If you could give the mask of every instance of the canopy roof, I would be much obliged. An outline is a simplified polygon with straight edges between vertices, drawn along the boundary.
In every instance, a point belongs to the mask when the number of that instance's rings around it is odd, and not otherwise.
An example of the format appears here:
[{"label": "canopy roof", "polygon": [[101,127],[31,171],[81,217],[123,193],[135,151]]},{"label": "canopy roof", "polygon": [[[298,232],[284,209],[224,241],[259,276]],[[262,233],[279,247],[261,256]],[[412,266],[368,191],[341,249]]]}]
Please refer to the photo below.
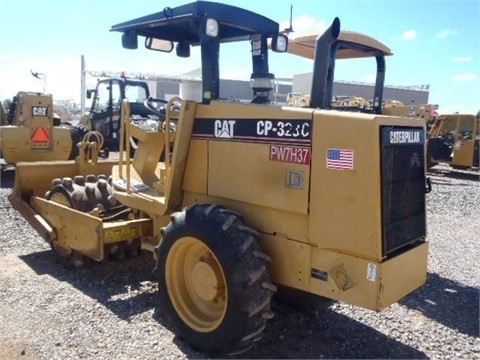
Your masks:
[{"label": "canopy roof", "polygon": [[[394,55],[386,45],[371,37],[357,32],[349,31],[341,31],[334,45],[340,43],[340,47],[337,53],[336,59],[339,59],[374,57],[380,53],[386,56]],[[310,35],[289,39],[287,52],[296,55],[312,59],[314,58],[315,46],[315,42],[318,35]]]},{"label": "canopy roof", "polygon": [[219,23],[219,42],[227,42],[243,40],[248,40],[251,35],[256,34],[262,34],[268,37],[279,33],[279,26],[277,22],[253,12],[233,6],[219,3],[203,1],[197,1],[188,4],[173,8],[167,7],[162,11],[125,22],[112,26],[111,31],[128,32],[133,32],[140,36],[151,37],[177,42],[181,41],[185,41],[195,46],[200,43],[200,33],[198,29],[202,19],[206,17],[216,19]]}]

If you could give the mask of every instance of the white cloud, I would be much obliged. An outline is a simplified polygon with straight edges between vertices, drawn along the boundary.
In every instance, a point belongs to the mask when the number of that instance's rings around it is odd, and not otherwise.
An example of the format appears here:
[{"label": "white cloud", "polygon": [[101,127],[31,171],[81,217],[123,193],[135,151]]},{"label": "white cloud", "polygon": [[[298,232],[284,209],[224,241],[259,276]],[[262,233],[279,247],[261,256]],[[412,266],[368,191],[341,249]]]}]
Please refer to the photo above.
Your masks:
[{"label": "white cloud", "polygon": [[451,79],[454,81],[469,81],[476,80],[477,78],[477,74],[473,73],[462,73],[464,74],[459,74],[453,75]]},{"label": "white cloud", "polygon": [[454,36],[458,34],[458,32],[457,30],[447,29],[443,29],[441,30],[435,34],[435,37],[438,38],[443,39],[449,36]]},{"label": "white cloud", "polygon": [[409,41],[414,39],[417,38],[417,32],[415,30],[411,29],[412,30],[408,30],[402,33],[401,37],[404,41],[405,40]]},{"label": "white cloud", "polygon": [[452,58],[452,61],[455,62],[468,62],[472,61],[472,57],[470,56],[460,56]]}]

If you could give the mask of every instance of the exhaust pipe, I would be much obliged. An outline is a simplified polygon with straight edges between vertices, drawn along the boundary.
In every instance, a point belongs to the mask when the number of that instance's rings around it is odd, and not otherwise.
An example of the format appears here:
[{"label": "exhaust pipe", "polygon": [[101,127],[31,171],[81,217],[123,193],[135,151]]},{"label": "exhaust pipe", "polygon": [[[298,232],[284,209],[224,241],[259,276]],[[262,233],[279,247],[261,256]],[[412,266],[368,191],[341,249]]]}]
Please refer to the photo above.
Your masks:
[{"label": "exhaust pipe", "polygon": [[332,55],[331,46],[338,37],[340,33],[340,21],[338,17],[336,17],[329,28],[321,35],[317,37],[315,45],[314,62],[310,102],[310,108],[325,108],[330,106],[331,99],[326,99],[328,82],[333,80],[334,62],[335,52]]}]

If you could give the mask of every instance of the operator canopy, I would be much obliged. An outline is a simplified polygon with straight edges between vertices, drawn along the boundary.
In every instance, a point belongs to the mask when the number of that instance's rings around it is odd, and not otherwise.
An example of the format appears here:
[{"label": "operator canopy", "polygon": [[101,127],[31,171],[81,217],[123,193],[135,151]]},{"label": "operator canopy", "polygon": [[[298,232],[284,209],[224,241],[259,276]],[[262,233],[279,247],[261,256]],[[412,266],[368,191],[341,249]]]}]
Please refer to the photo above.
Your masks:
[{"label": "operator canopy", "polygon": [[190,46],[201,45],[203,100],[204,104],[219,97],[219,44],[236,41],[249,40],[251,44],[252,69],[251,84],[254,94],[254,102],[263,103],[269,102],[268,93],[273,87],[274,75],[269,73],[268,64],[268,40],[271,39],[271,50],[278,52],[286,52],[289,39],[283,34],[279,33],[279,23],[253,12],[233,6],[218,3],[203,1],[198,1],[173,8],[166,7],[163,11],[142,17],[112,26],[111,30],[123,32],[122,41],[123,48],[136,49],[138,45],[138,36],[145,36],[145,48],[166,52],[172,51],[176,42],[176,56],[185,57],[190,57]]}]

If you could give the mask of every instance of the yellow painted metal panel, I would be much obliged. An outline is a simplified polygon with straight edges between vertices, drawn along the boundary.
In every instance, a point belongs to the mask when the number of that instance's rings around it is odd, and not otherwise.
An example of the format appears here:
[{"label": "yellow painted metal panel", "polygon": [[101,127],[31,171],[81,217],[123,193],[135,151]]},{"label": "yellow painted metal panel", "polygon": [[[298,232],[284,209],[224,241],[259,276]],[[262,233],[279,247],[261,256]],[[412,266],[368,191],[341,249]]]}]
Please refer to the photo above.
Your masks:
[{"label": "yellow painted metal panel", "polygon": [[80,212],[57,203],[33,196],[30,201],[31,205],[47,223],[55,229],[57,245],[66,249],[70,249],[75,250],[95,260],[100,261],[104,259],[104,245],[114,243],[145,237],[152,237],[152,220],[148,218],[109,222],[104,222],[100,219],[83,212]]},{"label": "yellow painted metal panel", "polygon": [[138,219],[134,219],[122,221],[108,222],[102,222],[104,235],[103,234],[104,244],[105,244],[131,240],[138,238],[149,237],[153,237],[152,230],[152,220],[149,218],[142,218]]},{"label": "yellow painted metal panel", "polygon": [[310,266],[311,246],[300,242],[293,241],[283,237],[260,234],[262,250],[274,260],[270,265],[269,270],[272,280],[277,283],[299,289],[304,290],[308,290],[310,277]]},{"label": "yellow painted metal panel", "polygon": [[[380,161],[379,137],[378,128],[374,121],[374,115],[352,114],[333,111],[320,111],[316,113],[313,129],[312,160],[311,191],[310,198],[315,200],[310,202],[310,242],[317,244],[321,248],[337,249],[352,254],[357,254],[375,259],[381,259],[382,254],[381,241]],[[352,169],[343,170],[328,168],[327,161],[327,153],[329,149],[340,149],[353,151],[353,162]]]},{"label": "yellow painted metal panel", "polygon": [[54,228],[57,235],[57,244],[66,249],[74,249],[87,256],[98,261],[103,260],[104,256],[102,222],[100,219],[85,213],[80,212],[64,206],[38,197],[31,197],[31,206]]},{"label": "yellow painted metal panel", "polygon": [[473,167],[473,158],[475,146],[475,140],[471,139],[466,140],[459,140],[455,142],[454,147],[452,164],[462,166],[469,167]]},{"label": "yellow painted metal panel", "polygon": [[307,215],[290,212],[246,203],[197,193],[186,192],[184,198],[183,206],[190,206],[196,203],[211,203],[223,205],[244,215],[247,225],[258,231],[269,234],[276,234],[281,237],[307,243],[308,241],[308,217]]},{"label": "yellow painted metal panel", "polygon": [[42,161],[67,160],[70,154],[72,143],[70,129],[64,128],[53,127],[47,123],[43,126],[40,122],[37,126],[42,126],[51,138],[49,142],[44,147],[36,148],[31,138],[32,134],[32,129],[28,127],[6,126],[0,127],[1,147],[2,156],[7,164],[15,164],[19,162]]},{"label": "yellow painted metal panel", "polygon": [[[376,307],[377,296],[379,289],[377,282],[368,281],[366,277],[367,272],[368,260],[325,249],[312,249],[312,258],[311,263],[312,271],[318,277],[310,279],[310,292],[326,297],[371,309]],[[346,290],[338,286],[344,285],[344,283],[337,284],[333,276],[341,277],[335,274],[338,272],[339,266],[343,267],[344,278],[351,287]],[[341,279],[336,280],[341,282]]]},{"label": "yellow painted metal panel", "polygon": [[[308,180],[310,175],[309,166],[305,165],[272,161],[270,159],[270,144],[256,144],[240,142],[216,141],[209,141],[209,158],[208,191],[209,195],[221,197],[273,208],[306,214],[308,210]],[[303,185],[299,188],[288,188],[286,183],[288,174],[300,174],[303,178]]]},{"label": "yellow painted metal panel", "polygon": [[380,268],[380,288],[379,301],[377,305],[377,309],[382,309],[399,300],[403,297],[412,292],[426,282],[428,250],[428,242],[401,255],[387,261],[382,264]]},{"label": "yellow painted metal panel", "polygon": [[[310,279],[310,291],[316,294],[373,310],[379,311],[396,302],[413,291],[424,283],[426,278],[426,268],[428,253],[428,244],[424,243],[410,250],[382,263],[323,249],[312,249],[312,269],[319,275],[323,275],[324,279],[314,278]],[[346,284],[346,289],[341,287]]]},{"label": "yellow painted metal panel", "polygon": [[[310,228],[309,241],[323,248],[336,249],[341,252],[381,261],[382,257],[381,190],[380,127],[385,126],[408,126],[425,127],[424,120],[417,118],[398,118],[378,115],[319,110],[315,112],[312,145],[311,197],[310,210]],[[351,169],[333,169],[328,167],[327,154],[329,149],[345,149],[353,152],[353,164]]]},{"label": "yellow painted metal panel", "polygon": [[208,165],[207,158],[207,140],[191,140],[188,158],[185,171],[185,175],[183,181],[183,189],[187,191],[207,194],[207,169]]}]

